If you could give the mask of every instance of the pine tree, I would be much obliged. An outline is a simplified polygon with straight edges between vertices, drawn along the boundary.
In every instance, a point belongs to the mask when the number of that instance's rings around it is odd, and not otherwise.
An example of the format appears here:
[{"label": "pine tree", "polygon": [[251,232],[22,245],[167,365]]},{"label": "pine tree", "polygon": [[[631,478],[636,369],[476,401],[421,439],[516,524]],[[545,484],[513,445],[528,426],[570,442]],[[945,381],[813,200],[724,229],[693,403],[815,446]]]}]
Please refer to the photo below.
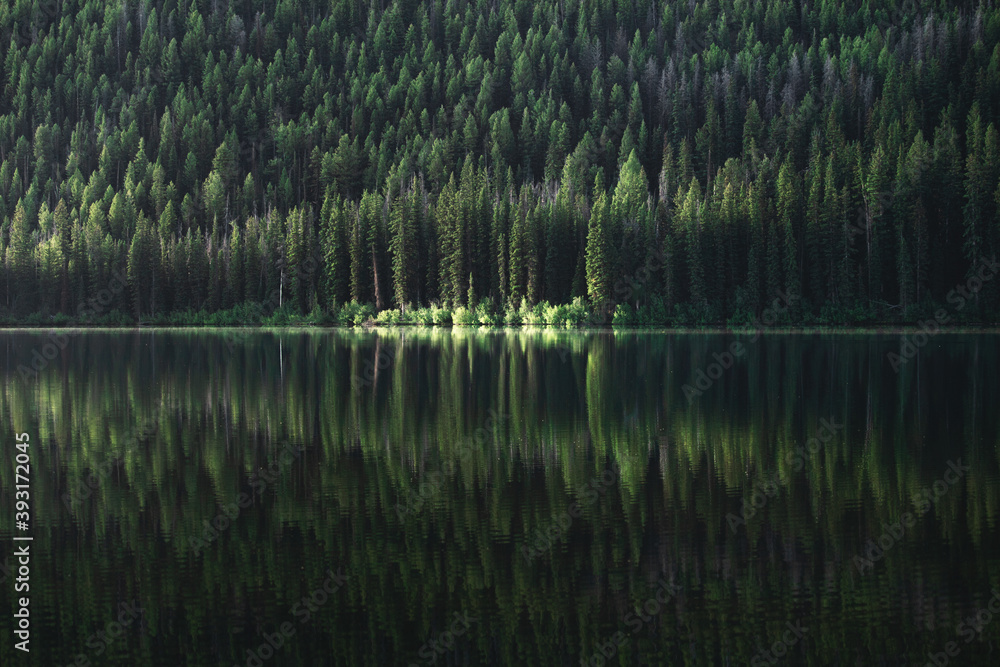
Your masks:
[{"label": "pine tree", "polygon": [[525,295],[529,304],[535,304],[541,300],[542,279],[544,268],[542,264],[543,229],[547,221],[547,211],[537,205],[530,209],[525,219],[524,240]]},{"label": "pine tree", "polygon": [[41,306],[44,310],[54,310],[59,308],[60,287],[62,280],[62,270],[64,259],[58,237],[54,236],[37,248],[36,264],[38,268],[38,277],[40,290]]},{"label": "pine tree", "polygon": [[455,306],[461,305],[465,296],[464,279],[468,274],[465,258],[466,247],[458,197],[454,176],[453,174],[439,197],[436,208],[436,218],[438,233],[438,246],[440,250],[439,272],[441,297]]},{"label": "pine tree", "polygon": [[129,250],[127,269],[128,286],[132,299],[133,314],[137,321],[141,321],[143,316],[155,314],[156,305],[155,295],[157,287],[154,272],[149,269],[160,264],[158,243],[153,233],[151,223],[145,215],[141,215],[137,221],[137,228],[132,240]]},{"label": "pine tree", "polygon": [[508,254],[510,275],[509,282],[510,297],[509,302],[512,307],[517,308],[526,296],[526,273],[525,269],[526,255],[526,234],[523,208],[519,205],[514,214]]},{"label": "pine tree", "polygon": [[412,218],[413,209],[410,200],[411,195],[402,193],[393,199],[390,205],[390,250],[392,258],[393,286],[393,296],[395,305],[402,309],[406,304],[414,301],[416,228],[415,222]]},{"label": "pine tree", "polygon": [[70,285],[70,273],[69,264],[72,252],[72,228],[65,200],[60,198],[54,213],[54,225],[57,238],[59,256],[63,262],[59,269],[59,281],[58,285],[59,295],[59,310],[63,313],[69,313]]},{"label": "pine tree", "polygon": [[10,240],[6,250],[5,260],[8,279],[7,292],[7,307],[17,313],[26,313],[30,311],[35,293],[35,266],[33,248],[30,230],[30,212],[26,212],[24,204],[18,200],[10,230]]},{"label": "pine tree", "polygon": [[194,233],[189,228],[185,239],[187,283],[191,309],[197,311],[206,307],[209,270],[207,247],[204,237],[199,233]]},{"label": "pine tree", "polygon": [[284,247],[287,292],[285,297],[295,311],[301,313],[305,312],[306,302],[305,286],[302,274],[302,265],[304,257],[304,250],[303,211],[296,207],[289,215],[287,222],[287,229]]},{"label": "pine tree", "polygon": [[346,205],[338,194],[328,194],[324,201],[320,216],[320,249],[323,259],[323,284],[324,302],[329,306],[335,303],[342,303],[346,300],[350,266],[350,259],[348,251]]},{"label": "pine tree", "polygon": [[586,250],[586,273],[587,293],[590,300],[597,307],[610,302],[611,296],[611,241],[607,227],[608,207],[607,196],[603,193],[599,193],[593,207],[588,227]]},{"label": "pine tree", "polygon": [[255,214],[247,219],[245,228],[246,234],[246,246],[244,274],[245,301],[260,302],[263,298],[263,279],[261,247],[262,242],[259,218]]},{"label": "pine tree", "polygon": [[822,274],[825,283],[823,289],[828,298],[836,300],[839,304],[844,305],[838,291],[838,269],[837,260],[838,254],[835,250],[836,240],[841,238],[843,227],[843,203],[840,196],[840,191],[836,185],[836,171],[834,157],[831,153],[827,160],[825,170],[821,219],[821,228],[818,242],[818,255],[822,268]]},{"label": "pine tree", "polygon": [[702,232],[701,226],[703,209],[702,192],[697,178],[692,177],[677,213],[677,223],[688,281],[688,290],[691,302],[703,308],[708,305],[707,290],[701,240]]},{"label": "pine tree", "polygon": [[985,129],[978,104],[974,104],[969,113],[967,123],[966,202],[964,209],[963,240],[963,248],[966,261],[969,265],[975,264],[981,254],[982,242],[983,222],[986,206],[985,197],[991,184],[987,180],[988,167],[985,163],[983,157],[985,138]]},{"label": "pine tree", "polygon": [[560,191],[555,202],[549,206],[549,222],[545,227],[544,292],[545,298],[551,303],[564,303],[568,301],[571,288],[572,274],[574,267],[572,261],[576,251],[576,240],[573,235],[571,213],[566,195]]},{"label": "pine tree", "polygon": [[350,296],[352,301],[363,303],[371,303],[374,296],[371,260],[372,256],[371,237],[369,227],[372,221],[373,215],[371,208],[374,203],[371,197],[364,197],[360,206],[355,209],[352,221],[349,247],[350,257]]},{"label": "pine tree", "polygon": [[839,256],[837,282],[837,292],[840,303],[847,306],[855,302],[856,296],[857,271],[856,250],[848,234],[848,203],[850,199],[850,194],[848,186],[843,185],[839,198],[840,208],[838,212],[840,221],[838,226],[839,236]]},{"label": "pine tree", "polygon": [[470,272],[468,284],[469,284],[467,295],[466,303],[468,310],[473,310],[477,307],[478,301],[474,285],[474,276]]},{"label": "pine tree", "polygon": [[[777,184],[778,194],[778,221],[782,231],[785,286],[786,293],[790,295],[801,295],[801,281],[798,261],[799,253],[795,222],[800,217],[800,198],[797,178],[794,173],[790,154],[783,163],[779,171]],[[793,313],[797,309],[798,299],[792,302]]]},{"label": "pine tree", "polygon": [[619,239],[618,257],[610,259],[616,263],[608,268],[614,272],[613,278],[623,275],[632,275],[645,260],[647,251],[651,248],[648,221],[648,184],[643,167],[639,163],[637,152],[632,150],[626,162],[622,165],[610,208],[611,232],[614,238]]},{"label": "pine tree", "polygon": [[507,303],[508,299],[509,272],[508,255],[509,251],[505,232],[501,232],[498,239],[497,248],[497,259],[498,279],[499,301],[502,304]]},{"label": "pine tree", "polygon": [[228,259],[226,263],[226,287],[224,297],[224,308],[230,308],[244,302],[245,246],[244,236],[238,223],[231,222],[228,243]]},{"label": "pine tree", "polygon": [[870,157],[864,189],[866,230],[864,238],[867,250],[867,261],[868,291],[869,299],[884,299],[883,288],[883,249],[885,245],[884,232],[887,226],[886,216],[891,192],[888,185],[887,162],[885,151],[881,146],[877,146]]},{"label": "pine tree", "polygon": [[824,163],[820,155],[811,160],[807,183],[808,193],[806,201],[806,231],[805,236],[808,260],[806,266],[808,278],[807,282],[809,298],[815,309],[819,311],[826,299],[827,278],[825,272],[825,267],[822,256],[829,241],[825,238],[827,230],[823,224],[823,207]]}]

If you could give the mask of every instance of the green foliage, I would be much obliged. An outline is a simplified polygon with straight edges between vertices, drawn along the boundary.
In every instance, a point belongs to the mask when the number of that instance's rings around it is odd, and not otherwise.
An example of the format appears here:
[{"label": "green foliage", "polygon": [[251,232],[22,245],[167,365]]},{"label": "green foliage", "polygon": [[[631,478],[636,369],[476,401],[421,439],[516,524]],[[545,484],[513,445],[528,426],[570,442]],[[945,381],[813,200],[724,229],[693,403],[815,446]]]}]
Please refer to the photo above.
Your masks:
[{"label": "green foliage", "polygon": [[434,325],[445,325],[452,324],[453,321],[452,312],[448,307],[440,307],[433,303],[431,307],[431,319]]},{"label": "green foliage", "polygon": [[576,297],[571,304],[562,304],[546,308],[546,323],[550,325],[571,327],[584,324],[588,319],[589,313],[585,304],[582,298]]},{"label": "green foliage", "polygon": [[475,309],[469,309],[460,306],[453,311],[453,324],[460,326],[464,326],[479,325],[479,320]]},{"label": "green foliage", "polygon": [[[611,310],[628,302],[637,322],[744,320],[784,290],[803,293],[791,316],[798,322],[851,314],[890,323],[940,305],[980,259],[1000,250],[1000,91],[997,80],[1000,8],[984,5],[972,19],[961,2],[940,2],[924,9],[921,21],[895,17],[876,4],[813,3],[794,10],[784,2],[667,3],[654,12],[542,0],[535,4],[333,3],[307,8],[292,0],[265,7],[238,2],[221,14],[199,2],[173,10],[66,0],[55,15],[17,10],[0,12],[0,34],[10,37],[0,70],[0,318],[18,323],[34,312],[96,322],[116,309],[134,321],[176,321],[229,311],[245,301],[259,304],[275,322],[318,321],[349,301],[399,313],[399,322],[434,321],[431,311],[408,315],[435,302],[452,304],[461,322],[574,321],[560,305],[580,296]],[[1000,281],[991,281],[960,315],[987,322],[1000,314]],[[129,284],[98,312],[81,318],[77,305],[99,296],[119,274]],[[555,312],[535,312],[544,299]]]},{"label": "green foliage", "polygon": [[335,320],[337,324],[349,326],[359,326],[372,319],[375,314],[374,308],[369,304],[360,304],[355,301],[351,301],[343,306],[335,316]]},{"label": "green foliage", "polygon": [[612,324],[619,325],[634,325],[638,323],[638,316],[630,304],[619,304],[616,308],[613,315]]},{"label": "green foliage", "polygon": [[403,321],[399,310],[393,309],[380,311],[374,319],[375,323],[379,325],[396,325]]}]

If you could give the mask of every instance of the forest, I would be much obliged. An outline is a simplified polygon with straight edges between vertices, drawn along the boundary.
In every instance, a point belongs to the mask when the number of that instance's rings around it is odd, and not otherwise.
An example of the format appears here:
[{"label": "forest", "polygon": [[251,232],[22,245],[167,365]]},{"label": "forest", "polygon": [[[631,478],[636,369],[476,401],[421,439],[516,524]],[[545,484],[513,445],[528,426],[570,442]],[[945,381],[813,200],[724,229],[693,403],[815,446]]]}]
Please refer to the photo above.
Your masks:
[{"label": "forest", "polygon": [[776,298],[794,297],[778,319],[785,324],[910,323],[944,308],[953,322],[988,323],[1000,320],[1000,281],[987,271],[1000,245],[1000,8],[985,2],[838,0],[697,1],[566,0],[244,0],[18,0],[0,5],[0,291],[0,322],[29,324],[236,323],[672,324],[749,323]]}]

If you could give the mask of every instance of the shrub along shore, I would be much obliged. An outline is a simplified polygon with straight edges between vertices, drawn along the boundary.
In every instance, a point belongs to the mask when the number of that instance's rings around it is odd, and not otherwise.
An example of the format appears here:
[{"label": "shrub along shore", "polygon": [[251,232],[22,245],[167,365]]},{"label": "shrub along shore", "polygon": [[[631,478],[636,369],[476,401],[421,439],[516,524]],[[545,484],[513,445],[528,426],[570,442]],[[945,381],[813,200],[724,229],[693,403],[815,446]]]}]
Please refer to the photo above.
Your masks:
[{"label": "shrub along shore", "polygon": [[137,320],[132,313],[115,308],[104,312],[82,309],[75,315],[35,313],[22,318],[0,317],[0,325],[12,327],[223,326],[544,326],[568,327],[611,326],[702,327],[828,327],[911,326],[936,329],[955,325],[974,326],[995,326],[997,319],[951,306],[928,302],[905,310],[888,308],[838,310],[826,309],[819,313],[796,311],[794,299],[790,304],[777,299],[758,315],[746,310],[721,315],[676,305],[672,310],[655,297],[647,305],[615,304],[596,306],[579,297],[567,304],[551,304],[545,300],[529,306],[524,300],[518,307],[497,307],[489,297],[475,302],[473,307],[433,304],[426,307],[410,307],[376,310],[372,305],[349,302],[326,309],[316,306],[306,315],[287,303],[277,308],[267,308],[261,304],[245,303],[229,309],[215,312],[188,310],[153,315]]}]

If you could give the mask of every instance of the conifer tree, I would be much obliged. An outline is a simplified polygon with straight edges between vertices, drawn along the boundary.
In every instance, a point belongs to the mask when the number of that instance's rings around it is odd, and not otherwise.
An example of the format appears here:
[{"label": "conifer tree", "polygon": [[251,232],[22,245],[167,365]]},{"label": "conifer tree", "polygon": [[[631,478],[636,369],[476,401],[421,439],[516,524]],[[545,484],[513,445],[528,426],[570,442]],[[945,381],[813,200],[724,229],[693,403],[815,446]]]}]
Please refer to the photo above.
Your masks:
[{"label": "conifer tree", "polygon": [[608,208],[607,196],[603,193],[599,193],[593,207],[588,227],[586,250],[586,271],[587,293],[590,300],[596,306],[611,301],[611,247],[612,243],[607,226]]},{"label": "conifer tree", "polygon": [[71,223],[65,200],[60,198],[54,212],[54,224],[58,247],[58,256],[62,263],[58,268],[59,274],[58,288],[59,294],[59,312],[69,313],[70,285],[70,271],[69,266],[72,249],[72,230]]},{"label": "conifer tree", "polygon": [[35,273],[34,258],[30,230],[30,212],[26,212],[24,204],[19,201],[15,209],[10,231],[10,241],[6,248],[5,262],[8,280],[7,289],[7,307],[18,313],[28,313],[31,305],[30,301],[34,296]]},{"label": "conifer tree", "polygon": [[390,230],[391,235],[390,250],[392,258],[393,290],[394,304],[399,308],[414,301],[416,271],[415,266],[416,222],[413,218],[412,194],[401,194],[392,200],[390,207]]},{"label": "conifer tree", "polygon": [[[793,171],[791,156],[787,156],[779,171],[777,184],[778,194],[778,215],[783,237],[783,252],[785,281],[784,288],[788,295],[801,295],[801,281],[798,261],[799,255],[798,241],[794,223],[800,216],[800,199],[797,178]],[[797,311],[798,302],[797,298],[792,304],[793,313]]]},{"label": "conifer tree", "polygon": [[525,222],[523,218],[524,212],[520,205],[514,214],[511,235],[509,245],[509,284],[510,304],[515,308],[519,306],[526,295],[526,275],[525,271],[526,251],[526,239]]},{"label": "conifer tree", "polygon": [[150,271],[150,267],[159,266],[160,261],[158,243],[153,233],[150,221],[142,214],[137,221],[137,228],[132,240],[129,251],[127,271],[128,286],[132,297],[133,312],[136,319],[141,321],[144,316],[156,313],[156,291],[158,287],[156,283],[156,272]]}]

